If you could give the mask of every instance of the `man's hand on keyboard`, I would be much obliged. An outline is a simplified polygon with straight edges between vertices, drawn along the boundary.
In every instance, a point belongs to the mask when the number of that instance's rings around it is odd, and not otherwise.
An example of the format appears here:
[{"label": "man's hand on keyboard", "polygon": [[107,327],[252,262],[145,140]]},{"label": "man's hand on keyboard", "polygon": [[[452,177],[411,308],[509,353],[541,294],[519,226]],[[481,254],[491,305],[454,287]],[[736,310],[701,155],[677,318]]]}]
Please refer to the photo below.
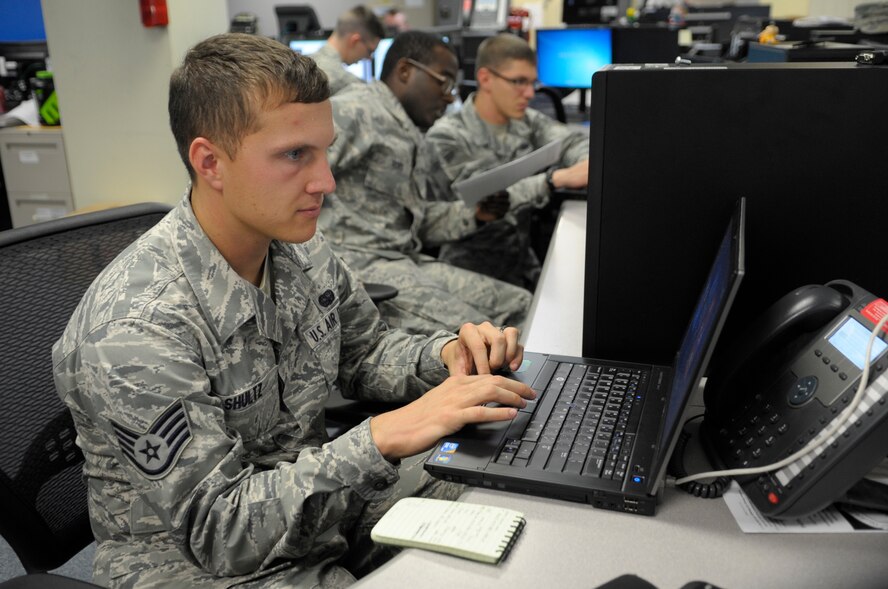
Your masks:
[{"label": "man's hand on keyboard", "polygon": [[519,329],[512,327],[496,327],[486,321],[480,324],[465,323],[460,329],[459,337],[445,345],[442,351],[442,359],[451,375],[486,374],[499,370],[517,370],[521,365],[523,358],[523,347],[518,343]]},{"label": "man's hand on keyboard", "polygon": [[[517,409],[526,406],[526,399],[535,399],[535,394],[531,388],[521,382],[504,377],[486,374],[452,376],[416,400],[401,408],[375,416],[370,421],[371,434],[382,455],[387,459],[392,460],[414,455],[430,448],[442,437],[455,432],[470,423],[510,420],[517,414]],[[498,403],[505,406],[487,407],[483,404],[493,402]]]}]

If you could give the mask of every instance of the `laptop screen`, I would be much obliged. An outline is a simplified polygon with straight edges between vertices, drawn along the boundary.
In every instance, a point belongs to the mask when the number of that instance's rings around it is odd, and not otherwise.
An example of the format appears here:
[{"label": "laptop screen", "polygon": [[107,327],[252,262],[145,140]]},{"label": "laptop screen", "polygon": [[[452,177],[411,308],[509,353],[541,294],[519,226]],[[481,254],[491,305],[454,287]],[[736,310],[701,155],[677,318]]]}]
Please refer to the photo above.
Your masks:
[{"label": "laptop screen", "polygon": [[684,409],[693,390],[704,374],[727,314],[745,270],[745,199],[739,199],[730,223],[722,239],[715,259],[676,356],[673,379],[665,411],[658,462],[663,470],[677,439],[676,435]]}]

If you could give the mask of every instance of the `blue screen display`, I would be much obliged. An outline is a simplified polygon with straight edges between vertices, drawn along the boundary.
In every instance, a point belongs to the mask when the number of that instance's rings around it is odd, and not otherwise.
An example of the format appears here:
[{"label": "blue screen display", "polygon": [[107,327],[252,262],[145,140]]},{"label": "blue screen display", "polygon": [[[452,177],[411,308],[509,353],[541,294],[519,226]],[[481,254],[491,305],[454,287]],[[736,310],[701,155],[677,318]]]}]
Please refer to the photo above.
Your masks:
[{"label": "blue screen display", "polygon": [[[828,342],[860,369],[863,369],[864,365],[866,348],[871,335],[871,331],[855,319],[849,318],[828,338]],[[888,346],[884,341],[877,337],[873,343],[871,361],[878,357]]]},{"label": "blue screen display", "polygon": [[583,89],[591,87],[591,78],[594,73],[612,62],[612,52],[611,31],[607,28],[592,28],[572,29],[545,29],[536,31],[536,48],[538,63],[538,78],[546,86]]},{"label": "blue screen display", "polygon": [[[289,46],[295,52],[305,55],[309,55],[321,49],[327,41],[323,39],[299,39],[290,41]],[[365,59],[345,67],[348,71],[366,82],[372,80],[371,64],[370,59]]]}]

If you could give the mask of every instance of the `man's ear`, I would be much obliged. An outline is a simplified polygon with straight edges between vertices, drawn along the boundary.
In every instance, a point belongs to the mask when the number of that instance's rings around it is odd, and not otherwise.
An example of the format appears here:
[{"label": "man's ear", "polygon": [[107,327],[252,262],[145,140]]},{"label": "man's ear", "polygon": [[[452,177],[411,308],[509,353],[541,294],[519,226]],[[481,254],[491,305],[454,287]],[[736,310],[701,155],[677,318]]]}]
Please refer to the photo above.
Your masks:
[{"label": "man's ear", "polygon": [[361,42],[361,36],[358,32],[354,32],[347,37],[347,43],[346,43],[349,48],[354,48],[357,44]]},{"label": "man's ear", "polygon": [[396,65],[396,75],[399,82],[406,85],[409,80],[411,73],[414,68],[405,58],[400,58]]},{"label": "man's ear", "polygon": [[477,70],[476,75],[476,81],[479,89],[486,88],[491,81],[492,74],[491,74],[490,70],[485,67],[482,67]]},{"label": "man's ear", "polygon": [[220,162],[219,155],[222,151],[218,147],[209,140],[203,137],[197,137],[192,142],[189,149],[189,161],[198,179],[202,180],[215,190],[221,191],[224,167],[224,163]]}]

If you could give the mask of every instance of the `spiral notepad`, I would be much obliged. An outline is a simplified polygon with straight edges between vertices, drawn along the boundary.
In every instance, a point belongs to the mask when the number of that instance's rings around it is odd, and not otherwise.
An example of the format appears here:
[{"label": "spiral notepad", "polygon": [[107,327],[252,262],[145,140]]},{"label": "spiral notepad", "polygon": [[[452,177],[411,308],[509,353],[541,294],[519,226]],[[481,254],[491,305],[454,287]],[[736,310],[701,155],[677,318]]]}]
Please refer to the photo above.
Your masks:
[{"label": "spiral notepad", "polygon": [[380,543],[431,550],[488,563],[498,563],[504,559],[511,549],[525,524],[523,514],[514,510],[498,507],[442,500],[410,497],[398,501],[373,528],[370,538]]}]

